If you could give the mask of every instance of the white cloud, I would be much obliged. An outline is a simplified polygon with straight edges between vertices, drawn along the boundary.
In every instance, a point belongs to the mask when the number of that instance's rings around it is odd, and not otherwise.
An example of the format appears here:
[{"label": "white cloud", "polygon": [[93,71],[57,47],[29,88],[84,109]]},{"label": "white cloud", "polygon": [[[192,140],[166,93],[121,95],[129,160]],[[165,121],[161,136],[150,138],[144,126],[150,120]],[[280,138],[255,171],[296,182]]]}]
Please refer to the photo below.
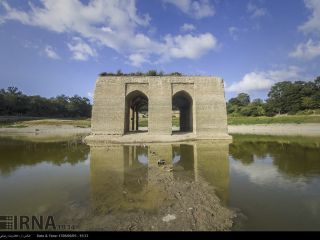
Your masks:
[{"label": "white cloud", "polygon": [[320,40],[319,42],[315,42],[311,39],[309,39],[306,43],[302,43],[298,45],[294,51],[289,54],[289,56],[296,58],[304,59],[309,60],[313,59],[320,56]]},{"label": "white cloud", "polygon": [[195,30],[196,28],[193,24],[189,24],[185,23],[181,26],[180,30],[183,32],[186,32]]},{"label": "white cloud", "polygon": [[248,29],[246,28],[240,28],[233,26],[232,26],[228,28],[229,35],[231,36],[233,40],[238,40],[240,34],[248,32]]},{"label": "white cloud", "polygon": [[255,184],[263,186],[267,185],[271,185],[280,188],[287,189],[292,188],[298,190],[302,190],[307,187],[306,183],[306,179],[303,177],[296,178],[294,181],[285,177],[277,168],[273,166],[271,162],[273,161],[272,157],[267,157],[263,159],[256,159],[255,162],[249,165],[244,165],[238,161],[231,161],[231,170],[248,177],[249,181]]},{"label": "white cloud", "polygon": [[164,2],[173,4],[177,7],[183,12],[195,18],[200,19],[206,17],[213,16],[215,13],[214,6],[207,0],[163,0]]},{"label": "white cloud", "polygon": [[302,70],[295,66],[290,66],[290,67],[278,70],[263,71],[257,72],[251,72],[246,74],[241,81],[232,84],[226,88],[227,91],[232,92],[248,92],[258,90],[267,90],[271,88],[271,86],[278,82],[282,81],[286,81],[299,80]]},{"label": "white cloud", "polygon": [[72,53],[72,59],[80,61],[85,61],[89,59],[90,57],[94,57],[97,56],[97,52],[81,39],[77,37],[74,37],[72,43],[68,43],[68,47],[69,49]]},{"label": "white cloud", "polygon": [[142,54],[138,53],[134,53],[136,54],[132,54],[129,56],[129,60],[131,64],[132,65],[136,67],[140,67],[141,65],[142,64],[146,62],[149,62],[146,57]]},{"label": "white cloud", "polygon": [[[0,4],[4,9],[4,14],[0,17],[4,21],[14,20],[26,25],[39,27],[59,33],[69,33],[78,35],[84,40],[88,40],[92,44],[99,44],[113,49],[127,57],[132,64],[137,65],[150,61],[150,57],[169,60],[173,58],[179,58],[183,57],[192,59],[201,56],[216,47],[216,40],[214,36],[209,33],[191,36],[191,35],[168,36],[164,39],[160,40],[154,40],[143,34],[137,31],[142,27],[149,27],[150,19],[149,15],[144,15],[138,14],[134,0],[91,0],[86,4],[78,0],[39,0],[41,4],[29,3],[30,7],[28,11],[19,10],[10,6],[6,1],[2,0]],[[177,1],[185,4],[188,13],[192,14],[198,18],[206,16],[213,15],[213,8],[207,0],[193,1]],[[84,60],[96,55],[95,50],[87,44],[78,42],[74,39],[75,43],[68,44],[70,50],[74,53],[73,58],[79,60]],[[185,48],[184,45],[192,46],[191,50]],[[193,46],[195,42],[204,46]],[[196,49],[200,53],[194,53]],[[181,52],[184,50],[188,51],[185,53]]]},{"label": "white cloud", "polygon": [[44,50],[44,52],[48,58],[54,59],[56,60],[60,59],[60,57],[55,51],[52,46],[48,45],[47,45]]},{"label": "white cloud", "polygon": [[247,12],[249,13],[251,18],[256,18],[261,17],[267,14],[267,10],[264,8],[259,7],[250,2],[249,2],[247,6]]},{"label": "white cloud", "polygon": [[307,22],[305,22],[301,27],[300,25],[299,30],[304,32],[307,33],[317,32],[320,33],[320,1],[318,0],[304,0],[306,7],[312,11],[312,13]]},{"label": "white cloud", "polygon": [[209,33],[205,33],[198,36],[194,36],[190,34],[184,35],[180,35],[173,37],[170,35],[165,36],[166,46],[166,57],[175,58],[186,58],[193,59],[198,58],[204,54],[208,51],[217,47],[217,41],[215,37]]}]

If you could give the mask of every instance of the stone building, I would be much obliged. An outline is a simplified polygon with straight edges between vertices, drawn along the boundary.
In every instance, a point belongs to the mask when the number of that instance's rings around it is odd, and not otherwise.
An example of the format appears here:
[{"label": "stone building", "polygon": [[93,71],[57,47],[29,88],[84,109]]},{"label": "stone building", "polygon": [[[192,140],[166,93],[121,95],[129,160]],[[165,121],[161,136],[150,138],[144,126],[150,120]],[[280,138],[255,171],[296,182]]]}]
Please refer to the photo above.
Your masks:
[{"label": "stone building", "polygon": [[[102,76],[97,79],[94,95],[94,101],[92,115],[92,134],[86,138],[87,142],[101,141],[122,142],[165,142],[198,139],[231,139],[227,132],[227,119],[223,80],[217,77],[199,76]],[[139,114],[143,108],[144,113],[148,118],[148,126],[145,132],[139,130]],[[175,132],[172,128],[172,116],[173,110],[179,111],[179,131]]]}]

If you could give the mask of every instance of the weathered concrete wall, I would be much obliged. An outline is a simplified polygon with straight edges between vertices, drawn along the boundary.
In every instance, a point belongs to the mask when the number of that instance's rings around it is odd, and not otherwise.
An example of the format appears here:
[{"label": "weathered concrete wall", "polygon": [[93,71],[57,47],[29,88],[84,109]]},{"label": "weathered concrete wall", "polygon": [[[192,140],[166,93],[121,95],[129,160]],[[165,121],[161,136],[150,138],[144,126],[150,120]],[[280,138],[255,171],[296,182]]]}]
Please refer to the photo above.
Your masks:
[{"label": "weathered concrete wall", "polygon": [[224,94],[224,88],[223,79],[217,78],[204,77],[198,80],[195,80],[195,101],[194,114],[196,121],[196,131],[197,135],[202,136],[212,136],[223,135],[227,133],[227,123],[226,104]]},{"label": "weathered concrete wall", "polygon": [[200,76],[158,76],[154,77],[148,76],[108,76],[98,78],[96,84],[92,117],[92,133],[98,135],[121,135],[125,134],[125,122],[127,109],[126,108],[126,96],[135,91],[141,91],[148,99],[148,105],[149,117],[148,122],[150,135],[172,135],[172,98],[174,94],[181,91],[185,91],[192,99],[192,127],[193,133],[200,137],[206,138],[213,138],[221,136],[227,136],[227,120],[223,81],[221,78]]},{"label": "weathered concrete wall", "polygon": [[102,77],[97,79],[94,96],[94,101],[92,113],[92,132],[96,134],[116,134],[120,135],[124,133],[125,101],[125,87],[123,79],[119,78],[109,78],[107,79]]},{"label": "weathered concrete wall", "polygon": [[146,77],[146,80],[149,81],[149,110],[148,108],[149,113],[149,117],[148,121],[149,131],[150,134],[159,135],[171,135],[172,117],[172,105],[171,88],[170,79],[167,77]]}]

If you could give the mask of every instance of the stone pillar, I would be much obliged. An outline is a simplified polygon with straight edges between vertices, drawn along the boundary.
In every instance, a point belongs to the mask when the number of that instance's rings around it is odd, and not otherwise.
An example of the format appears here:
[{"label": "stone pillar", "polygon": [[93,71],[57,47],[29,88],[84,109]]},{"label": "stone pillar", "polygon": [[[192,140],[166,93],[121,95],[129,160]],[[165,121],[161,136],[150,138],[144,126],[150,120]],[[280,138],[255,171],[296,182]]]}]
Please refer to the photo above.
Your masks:
[{"label": "stone pillar", "polygon": [[131,123],[130,130],[132,130],[133,132],[134,128],[134,111],[131,107],[130,110],[130,121]]},{"label": "stone pillar", "polygon": [[136,120],[135,118],[136,122],[136,126],[135,130],[137,130],[138,132],[139,128],[138,130],[139,126],[139,114],[137,109],[136,111],[135,114],[136,112],[135,116]]},{"label": "stone pillar", "polygon": [[186,131],[187,123],[186,114],[186,110],[184,108],[180,108],[180,131]]},{"label": "stone pillar", "polygon": [[171,135],[172,115],[171,117],[172,107],[172,96],[170,79],[168,79],[165,77],[153,77],[152,81],[149,82],[149,120],[148,124],[149,128],[149,134],[162,135]]}]

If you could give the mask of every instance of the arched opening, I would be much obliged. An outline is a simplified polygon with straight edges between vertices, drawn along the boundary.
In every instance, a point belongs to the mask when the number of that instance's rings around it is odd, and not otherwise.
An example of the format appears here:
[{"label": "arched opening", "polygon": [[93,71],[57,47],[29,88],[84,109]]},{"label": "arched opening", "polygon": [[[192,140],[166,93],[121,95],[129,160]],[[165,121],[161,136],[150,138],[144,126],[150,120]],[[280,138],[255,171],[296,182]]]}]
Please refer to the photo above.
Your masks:
[{"label": "arched opening", "polygon": [[136,90],[127,95],[126,98],[125,105],[126,103],[125,110],[125,133],[131,132],[144,131],[148,131],[148,98],[145,94],[141,92]]},{"label": "arched opening", "polygon": [[192,132],[193,130],[193,104],[192,97],[185,91],[180,91],[175,94],[174,95],[172,99],[172,131],[185,132]]}]

